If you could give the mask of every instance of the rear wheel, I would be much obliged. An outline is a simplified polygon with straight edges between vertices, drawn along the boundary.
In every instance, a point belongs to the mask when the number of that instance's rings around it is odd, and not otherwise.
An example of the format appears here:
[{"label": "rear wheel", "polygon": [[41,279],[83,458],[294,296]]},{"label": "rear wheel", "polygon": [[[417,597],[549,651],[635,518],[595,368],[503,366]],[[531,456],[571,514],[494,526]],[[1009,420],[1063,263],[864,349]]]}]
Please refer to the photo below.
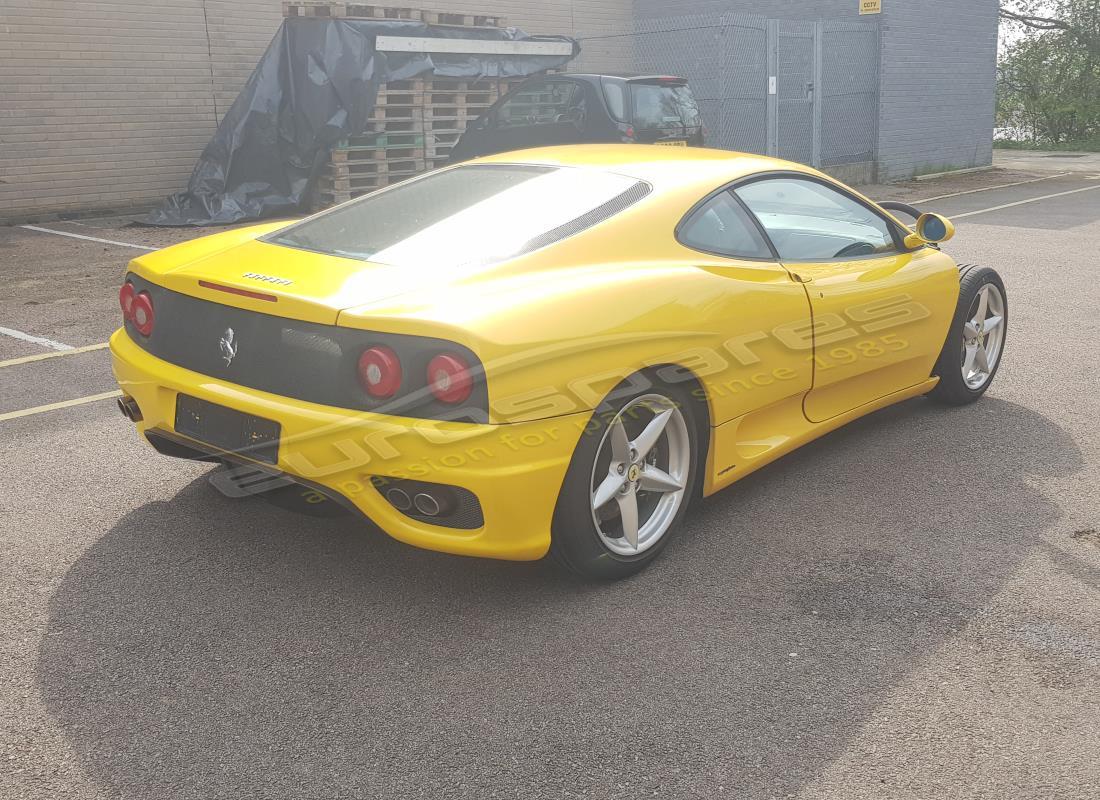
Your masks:
[{"label": "rear wheel", "polygon": [[620,403],[604,403],[576,449],[555,510],[551,552],[564,566],[583,577],[600,580],[615,580],[637,573],[654,561],[670,540],[685,515],[700,474],[698,420],[694,399],[677,387],[661,386],[635,393]]},{"label": "rear wheel", "polygon": [[934,371],[941,381],[929,395],[933,399],[949,405],[965,405],[976,401],[987,391],[998,371],[1006,343],[1008,324],[1007,294],[1002,280],[996,271],[988,268],[974,267],[963,273],[958,304],[948,337]]}]

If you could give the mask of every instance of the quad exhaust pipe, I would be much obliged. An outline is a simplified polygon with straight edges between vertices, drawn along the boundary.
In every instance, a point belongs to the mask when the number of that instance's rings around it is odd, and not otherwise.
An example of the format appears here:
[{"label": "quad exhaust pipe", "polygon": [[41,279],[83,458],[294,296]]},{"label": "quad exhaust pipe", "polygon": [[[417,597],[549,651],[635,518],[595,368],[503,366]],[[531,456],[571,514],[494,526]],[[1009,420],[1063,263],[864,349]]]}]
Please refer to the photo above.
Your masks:
[{"label": "quad exhaust pipe", "polygon": [[134,424],[143,421],[143,416],[139,406],[133,398],[128,396],[118,397],[116,402],[120,412],[125,417]]}]

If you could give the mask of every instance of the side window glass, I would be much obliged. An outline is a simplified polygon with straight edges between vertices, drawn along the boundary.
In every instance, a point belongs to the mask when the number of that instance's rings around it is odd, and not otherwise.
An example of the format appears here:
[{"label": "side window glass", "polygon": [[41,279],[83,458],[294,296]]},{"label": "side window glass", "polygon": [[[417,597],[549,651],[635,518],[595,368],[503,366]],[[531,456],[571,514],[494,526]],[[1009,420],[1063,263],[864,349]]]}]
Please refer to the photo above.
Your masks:
[{"label": "side window glass", "polygon": [[560,122],[579,122],[583,117],[583,93],[573,82],[556,82],[542,81],[530,85],[520,90],[500,106],[497,112],[497,124],[499,128],[525,127]]},{"label": "side window glass", "polygon": [[897,249],[889,223],[864,205],[825,185],[809,180],[794,178],[776,178],[758,181],[738,188],[736,193],[756,216],[769,235],[781,259],[789,261],[824,261],[847,258],[870,257],[895,253]]},{"label": "side window glass", "polygon": [[617,121],[622,122],[626,122],[626,98],[624,84],[607,79],[602,79],[602,85],[606,102],[611,116]]},{"label": "side window glass", "polygon": [[727,256],[760,259],[770,259],[775,258],[756,225],[744,209],[729,192],[722,192],[696,211],[680,229],[679,240],[686,246],[703,251]]}]

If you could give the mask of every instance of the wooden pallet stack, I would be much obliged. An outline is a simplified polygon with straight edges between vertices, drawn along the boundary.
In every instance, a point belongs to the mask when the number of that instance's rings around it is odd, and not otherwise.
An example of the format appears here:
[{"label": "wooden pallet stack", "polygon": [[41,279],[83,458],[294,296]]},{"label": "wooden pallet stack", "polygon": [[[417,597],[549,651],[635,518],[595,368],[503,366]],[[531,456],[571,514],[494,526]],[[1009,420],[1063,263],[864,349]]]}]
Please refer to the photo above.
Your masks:
[{"label": "wooden pallet stack", "polygon": [[504,94],[517,79],[488,78],[475,80],[433,78],[389,82],[379,90],[374,111],[363,134],[347,138],[333,148],[329,164],[321,179],[320,196],[325,204],[339,203],[417,174],[446,164],[451,150],[467,127]]},{"label": "wooden pallet stack", "polygon": [[444,25],[468,27],[506,27],[507,19],[500,15],[441,12],[410,8],[382,6],[357,3],[331,2],[324,0],[302,0],[295,2],[283,0],[283,13],[285,17],[301,17],[351,19],[366,19],[394,21],[417,21],[435,25]]},{"label": "wooden pallet stack", "polygon": [[[452,148],[468,126],[522,78],[459,79],[427,77],[386,83],[380,87],[373,112],[363,133],[341,141],[331,150],[331,158],[320,179],[317,196],[323,206],[340,203],[445,164]],[[378,6],[353,3],[307,2],[283,2],[284,15],[288,17],[421,21],[429,24],[468,27],[503,27],[506,19],[498,15],[445,13],[420,9]]]}]

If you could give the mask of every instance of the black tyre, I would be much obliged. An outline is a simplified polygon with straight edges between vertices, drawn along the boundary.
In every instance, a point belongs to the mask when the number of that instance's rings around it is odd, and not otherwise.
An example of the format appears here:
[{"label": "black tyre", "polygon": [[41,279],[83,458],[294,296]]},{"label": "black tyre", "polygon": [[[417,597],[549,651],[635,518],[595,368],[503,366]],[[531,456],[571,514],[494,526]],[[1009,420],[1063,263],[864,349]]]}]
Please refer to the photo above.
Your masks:
[{"label": "black tyre", "polygon": [[677,531],[701,483],[701,424],[705,426],[706,410],[685,386],[669,386],[641,375],[612,394],[595,413],[575,451],[558,500],[553,521],[551,554],[570,571],[590,580],[617,580],[640,572],[657,558]]},{"label": "black tyre", "polygon": [[944,347],[934,369],[934,375],[940,378],[939,385],[928,395],[932,399],[948,405],[964,405],[975,402],[987,391],[998,371],[1004,352],[1009,323],[1007,294],[1002,280],[996,271],[981,267],[971,267],[962,272],[959,301]]}]

